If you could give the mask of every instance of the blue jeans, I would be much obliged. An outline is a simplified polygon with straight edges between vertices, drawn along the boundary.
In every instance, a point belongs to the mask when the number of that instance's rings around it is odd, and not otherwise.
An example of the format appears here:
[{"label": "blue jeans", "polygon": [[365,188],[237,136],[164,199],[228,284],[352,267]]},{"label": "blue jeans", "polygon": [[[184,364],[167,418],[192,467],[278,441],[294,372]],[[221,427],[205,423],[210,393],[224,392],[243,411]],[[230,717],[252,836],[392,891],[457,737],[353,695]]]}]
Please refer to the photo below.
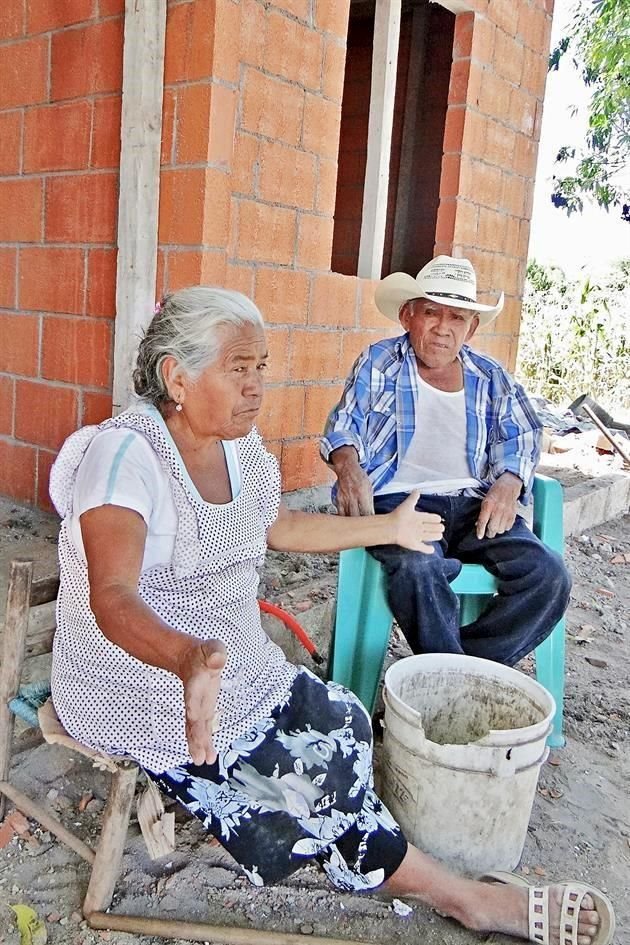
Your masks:
[{"label": "blue jeans", "polygon": [[[509,531],[491,538],[478,539],[474,530],[482,499],[460,495],[446,496],[425,496],[418,501],[417,510],[440,514],[446,529],[440,542],[435,542],[433,556],[411,551],[392,545],[375,546],[367,550],[384,566],[390,607],[414,653],[462,653],[512,665],[540,644],[551,632],[566,610],[572,582],[561,557],[541,543],[519,515]],[[462,563],[481,564],[498,579],[498,591],[485,612],[471,624],[459,627],[459,601],[449,585],[460,573]],[[406,498],[406,494],[375,496],[375,512],[381,514],[393,510]]]}]

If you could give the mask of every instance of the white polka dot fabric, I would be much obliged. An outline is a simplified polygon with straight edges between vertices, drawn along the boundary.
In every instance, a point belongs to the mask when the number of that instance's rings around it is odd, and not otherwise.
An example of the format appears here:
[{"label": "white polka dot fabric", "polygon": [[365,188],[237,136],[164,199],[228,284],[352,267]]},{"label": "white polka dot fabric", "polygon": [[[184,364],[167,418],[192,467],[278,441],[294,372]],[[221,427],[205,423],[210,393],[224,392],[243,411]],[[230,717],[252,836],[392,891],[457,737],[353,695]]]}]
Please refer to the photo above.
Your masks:
[{"label": "white polka dot fabric", "polygon": [[50,485],[51,497],[62,519],[59,546],[61,580],[53,654],[52,689],[55,708],[67,731],[80,742],[111,754],[127,754],[155,773],[191,761],[185,737],[183,687],[177,676],[139,661],[109,641],[100,630],[89,607],[87,566],[72,540],[68,522],[71,517],[75,476],[86,449],[100,430],[125,427],[148,440],[169,476],[179,519],[173,557],[169,565],[150,568],[141,572],[138,593],[170,626],[202,639],[221,638],[229,654],[217,706],[219,726],[213,740],[220,751],[266,716],[287,695],[297,672],[262,629],[257,599],[258,571],[266,550],[266,531],[276,517],[280,498],[280,478],[276,458],[267,452],[256,430],[236,442],[241,471],[241,491],[231,503],[213,506],[194,495],[178,453],[156,421],[147,413],[128,411],[100,425],[82,428],[66,441],[53,467]]}]

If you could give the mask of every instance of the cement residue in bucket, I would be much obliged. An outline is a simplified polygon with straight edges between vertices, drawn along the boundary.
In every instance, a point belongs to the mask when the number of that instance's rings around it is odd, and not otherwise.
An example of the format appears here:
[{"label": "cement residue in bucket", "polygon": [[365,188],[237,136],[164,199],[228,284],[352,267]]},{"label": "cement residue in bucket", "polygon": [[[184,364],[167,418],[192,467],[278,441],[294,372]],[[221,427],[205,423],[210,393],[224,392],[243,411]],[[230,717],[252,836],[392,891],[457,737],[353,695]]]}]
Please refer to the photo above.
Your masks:
[{"label": "cement residue in bucket", "polygon": [[459,672],[455,673],[442,672],[409,677],[403,681],[399,693],[399,698],[410,708],[419,713],[425,737],[433,743],[445,745],[465,745],[479,740],[492,731],[521,729],[539,723],[544,717],[544,711],[525,692],[497,680]]}]

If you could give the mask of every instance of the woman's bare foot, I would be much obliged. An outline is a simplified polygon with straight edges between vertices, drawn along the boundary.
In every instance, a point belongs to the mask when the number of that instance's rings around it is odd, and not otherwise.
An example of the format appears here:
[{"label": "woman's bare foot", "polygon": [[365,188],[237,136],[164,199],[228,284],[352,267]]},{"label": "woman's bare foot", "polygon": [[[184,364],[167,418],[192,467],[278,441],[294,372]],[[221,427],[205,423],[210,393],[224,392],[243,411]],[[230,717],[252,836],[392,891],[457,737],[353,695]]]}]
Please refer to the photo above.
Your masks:
[{"label": "woman's bare foot", "polygon": [[[410,845],[406,856],[398,870],[389,879],[384,888],[391,895],[418,899],[445,915],[452,917],[468,928],[478,931],[497,932],[523,939],[529,939],[529,889],[516,885],[469,880],[452,873],[432,858]],[[591,897],[587,895],[581,900],[578,921],[578,945],[591,945],[600,925],[600,918]],[[564,887],[552,884],[549,888],[549,945],[560,945],[560,920]]]}]

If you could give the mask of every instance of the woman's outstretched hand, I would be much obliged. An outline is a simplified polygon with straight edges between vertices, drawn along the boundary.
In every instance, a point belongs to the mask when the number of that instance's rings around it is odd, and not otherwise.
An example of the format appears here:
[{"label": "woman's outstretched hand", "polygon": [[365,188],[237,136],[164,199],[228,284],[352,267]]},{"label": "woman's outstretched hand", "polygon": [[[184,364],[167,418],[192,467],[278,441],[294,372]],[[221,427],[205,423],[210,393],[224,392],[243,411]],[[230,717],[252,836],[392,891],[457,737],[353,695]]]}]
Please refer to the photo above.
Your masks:
[{"label": "woman's outstretched hand", "polygon": [[388,514],[393,527],[393,537],[391,543],[396,544],[404,548],[429,554],[434,552],[433,546],[426,543],[439,541],[443,535],[444,527],[443,522],[439,515],[415,511],[415,507],[420,497],[420,490],[414,490],[396,509]]},{"label": "woman's outstretched hand", "polygon": [[213,764],[217,756],[212,737],[216,708],[216,703],[220,688],[222,671],[227,661],[227,652],[223,643],[217,639],[207,641],[197,641],[186,651],[178,675],[183,681],[186,719],[186,733],[190,754],[195,765]]}]

